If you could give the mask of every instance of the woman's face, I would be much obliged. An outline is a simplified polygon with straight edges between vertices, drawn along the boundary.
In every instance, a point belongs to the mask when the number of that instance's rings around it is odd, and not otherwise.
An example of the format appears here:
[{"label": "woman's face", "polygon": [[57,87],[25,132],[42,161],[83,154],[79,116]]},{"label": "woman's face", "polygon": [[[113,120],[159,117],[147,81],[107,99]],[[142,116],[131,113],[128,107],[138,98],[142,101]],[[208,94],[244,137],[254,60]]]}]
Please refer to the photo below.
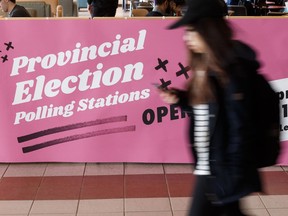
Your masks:
[{"label": "woman's face", "polygon": [[189,50],[191,50],[196,53],[205,53],[207,52],[207,48],[206,44],[201,36],[194,28],[189,26],[189,27],[186,28],[183,38],[184,41]]}]

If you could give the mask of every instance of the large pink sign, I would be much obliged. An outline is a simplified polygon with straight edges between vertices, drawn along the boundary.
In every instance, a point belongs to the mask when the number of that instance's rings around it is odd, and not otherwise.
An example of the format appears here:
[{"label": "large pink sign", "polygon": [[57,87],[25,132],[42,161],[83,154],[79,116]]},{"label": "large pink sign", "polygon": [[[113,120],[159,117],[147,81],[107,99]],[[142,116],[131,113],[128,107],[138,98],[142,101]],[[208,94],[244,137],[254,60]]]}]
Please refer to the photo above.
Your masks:
[{"label": "large pink sign", "polygon": [[[183,29],[167,30],[166,28],[174,19],[145,19],[55,20],[1,20],[0,52],[1,89],[0,114],[1,123],[0,138],[0,162],[42,162],[46,161],[85,162],[138,162],[185,163],[191,161],[188,142],[186,135],[188,116],[176,107],[165,104],[161,101],[153,84],[158,83],[183,88],[186,81],[191,75],[187,65],[185,48],[182,39]],[[285,120],[287,113],[287,92],[284,82],[287,76],[286,71],[285,40],[287,34],[282,27],[288,24],[286,19],[236,19],[231,21],[236,30],[236,37],[252,45],[259,53],[259,58],[263,64],[262,72],[266,74],[283,97],[282,104],[283,123],[280,127],[284,148],[280,163],[288,163],[286,142],[288,138]],[[277,36],[270,40],[270,32],[277,32]]]}]

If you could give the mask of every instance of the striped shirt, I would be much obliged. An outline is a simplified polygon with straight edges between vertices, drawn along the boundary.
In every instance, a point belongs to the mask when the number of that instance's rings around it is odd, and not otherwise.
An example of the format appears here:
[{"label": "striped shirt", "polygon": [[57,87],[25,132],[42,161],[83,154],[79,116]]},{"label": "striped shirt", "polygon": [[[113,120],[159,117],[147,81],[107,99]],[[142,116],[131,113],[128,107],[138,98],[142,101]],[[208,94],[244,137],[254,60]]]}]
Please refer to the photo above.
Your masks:
[{"label": "striped shirt", "polygon": [[209,156],[209,108],[208,104],[201,104],[193,106],[194,118],[194,145],[196,152],[198,160],[197,161],[194,172],[195,175],[210,175]]}]

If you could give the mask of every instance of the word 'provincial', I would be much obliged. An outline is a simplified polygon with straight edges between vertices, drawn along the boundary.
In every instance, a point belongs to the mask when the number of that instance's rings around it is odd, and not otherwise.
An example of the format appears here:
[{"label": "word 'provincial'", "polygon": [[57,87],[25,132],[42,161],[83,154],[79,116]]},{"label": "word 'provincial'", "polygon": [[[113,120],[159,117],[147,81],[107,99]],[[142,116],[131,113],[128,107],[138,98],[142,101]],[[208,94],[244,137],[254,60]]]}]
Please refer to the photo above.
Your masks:
[{"label": "word 'provincial'", "polygon": [[100,46],[92,45],[89,47],[81,47],[81,43],[77,43],[75,50],[68,50],[64,52],[60,52],[57,54],[48,54],[43,57],[37,56],[38,57],[28,58],[27,56],[23,56],[13,59],[13,65],[12,70],[10,76],[19,75],[19,71],[23,70],[27,73],[34,72],[37,65],[40,65],[42,69],[49,69],[55,66],[64,66],[69,63],[72,64],[83,62],[90,60],[94,60],[98,57],[106,57],[119,54],[123,54],[127,52],[131,52],[144,49],[144,45],[146,34],[146,30],[140,30],[138,38],[136,41],[134,38],[126,38],[121,41],[121,35],[117,34],[114,42],[105,42],[99,45]]},{"label": "word 'provincial'", "polygon": [[[41,100],[45,97],[55,97],[61,93],[64,94],[71,94],[77,91],[83,92],[84,91],[99,88],[103,86],[112,86],[118,83],[126,83],[134,81],[140,81],[143,77],[143,70],[144,66],[142,62],[131,63],[121,67],[113,67],[105,68],[104,64],[99,62],[95,65],[97,69],[86,69],[79,74],[74,74],[60,79],[58,78],[53,79],[46,77],[43,73],[33,79],[26,80],[16,83],[16,89],[14,99],[12,105],[16,105],[33,101]],[[107,57],[112,55],[123,54],[127,52],[131,52],[144,49],[146,30],[141,30],[139,33],[138,38],[126,38],[120,41],[121,35],[116,35],[114,42],[105,42],[99,45],[100,46],[93,45],[89,47],[81,47],[81,43],[77,43],[75,50],[69,50],[55,54],[48,54],[42,57],[39,56],[31,58],[24,56],[13,59],[13,66],[10,76],[16,76],[22,73],[35,73],[36,70],[41,70],[50,69],[56,66],[60,67],[69,64],[73,64],[87,61],[91,61],[99,57]]]}]

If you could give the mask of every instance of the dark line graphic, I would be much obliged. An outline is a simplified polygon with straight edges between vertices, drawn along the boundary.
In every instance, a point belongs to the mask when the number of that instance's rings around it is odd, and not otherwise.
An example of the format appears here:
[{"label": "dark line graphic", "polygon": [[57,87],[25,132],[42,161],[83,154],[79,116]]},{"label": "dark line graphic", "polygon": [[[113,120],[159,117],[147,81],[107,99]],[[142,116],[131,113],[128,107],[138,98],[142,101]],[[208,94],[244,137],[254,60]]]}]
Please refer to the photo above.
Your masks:
[{"label": "dark line graphic", "polygon": [[98,119],[93,121],[78,123],[64,126],[52,128],[46,130],[40,131],[30,134],[18,137],[17,139],[19,144],[20,143],[25,142],[30,140],[38,138],[44,136],[61,132],[70,130],[82,128],[97,125],[111,123],[116,122],[127,121],[127,116],[125,115],[123,116],[119,116],[102,119]]},{"label": "dark line graphic", "polygon": [[89,132],[84,134],[80,134],[69,136],[62,138],[57,139],[41,143],[33,145],[34,146],[22,147],[23,153],[27,153],[38,150],[44,148],[59,144],[76,140],[88,138],[96,136],[106,135],[116,133],[121,133],[125,132],[134,131],[136,130],[136,126],[134,125],[130,125],[132,126],[127,126],[123,127],[108,129],[101,130]]}]

